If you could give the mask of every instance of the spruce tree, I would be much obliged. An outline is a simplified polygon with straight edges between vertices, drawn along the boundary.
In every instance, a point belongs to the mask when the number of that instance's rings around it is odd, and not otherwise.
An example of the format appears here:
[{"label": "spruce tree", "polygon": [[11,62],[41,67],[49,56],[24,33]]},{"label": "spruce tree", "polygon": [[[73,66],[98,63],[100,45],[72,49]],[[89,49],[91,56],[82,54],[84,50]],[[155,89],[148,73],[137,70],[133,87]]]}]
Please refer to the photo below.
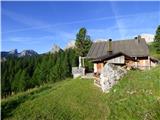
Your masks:
[{"label": "spruce tree", "polygon": [[22,90],[22,87],[24,83],[23,82],[22,80],[21,82],[21,75],[22,71],[20,69],[15,75],[14,80],[12,82],[12,89],[14,92],[18,92]]},{"label": "spruce tree", "polygon": [[63,78],[65,78],[71,76],[70,72],[71,74],[69,61],[68,54],[66,51],[63,57],[62,67],[63,69],[62,74]]},{"label": "spruce tree", "polygon": [[160,25],[159,25],[156,31],[156,32],[154,40],[154,44],[156,48],[157,53],[159,53],[160,55]]},{"label": "spruce tree", "polygon": [[92,43],[91,39],[90,38],[87,34],[87,32],[86,28],[81,28],[77,34],[76,37],[76,42],[75,43],[78,55],[83,57],[87,55],[88,52],[90,47],[91,47]]},{"label": "spruce tree", "polygon": [[154,40],[156,42],[160,42],[160,24],[157,28]]},{"label": "spruce tree", "polygon": [[40,64],[37,64],[37,66],[34,71],[32,78],[32,82],[33,86],[40,86],[38,85],[42,84],[42,82],[40,78],[41,78],[41,73]]}]

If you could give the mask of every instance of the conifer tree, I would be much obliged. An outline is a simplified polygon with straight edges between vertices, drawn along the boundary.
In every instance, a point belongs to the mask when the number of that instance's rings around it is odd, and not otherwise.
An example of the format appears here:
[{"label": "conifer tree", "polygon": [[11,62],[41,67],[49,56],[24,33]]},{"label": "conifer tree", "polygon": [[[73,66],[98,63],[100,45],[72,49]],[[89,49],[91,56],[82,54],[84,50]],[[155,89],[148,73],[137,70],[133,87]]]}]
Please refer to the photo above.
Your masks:
[{"label": "conifer tree", "polygon": [[24,81],[21,80],[21,75],[22,71],[20,69],[15,75],[14,79],[12,83],[12,89],[14,92],[18,92],[22,90],[22,86],[24,85]]},{"label": "conifer tree", "polygon": [[78,55],[83,57],[87,55],[88,52],[90,47],[91,47],[92,43],[91,39],[90,38],[87,34],[87,32],[86,28],[81,28],[77,34],[76,38],[76,42],[75,43]]},{"label": "conifer tree", "polygon": [[62,76],[64,77],[62,78],[69,77],[71,72],[70,69],[71,71],[69,62],[68,57],[68,53],[66,51],[64,55],[63,57],[64,57],[62,65],[63,71],[62,73],[64,74]]},{"label": "conifer tree", "polygon": [[32,82],[33,86],[40,86],[38,85],[42,84],[42,82],[40,78],[41,78],[41,73],[40,64],[38,64],[34,71],[32,78]]},{"label": "conifer tree", "polygon": [[154,40],[156,42],[160,42],[160,24],[157,28]]},{"label": "conifer tree", "polygon": [[156,32],[154,40],[154,44],[156,48],[157,53],[159,53],[160,55],[160,25],[159,25],[156,31]]}]

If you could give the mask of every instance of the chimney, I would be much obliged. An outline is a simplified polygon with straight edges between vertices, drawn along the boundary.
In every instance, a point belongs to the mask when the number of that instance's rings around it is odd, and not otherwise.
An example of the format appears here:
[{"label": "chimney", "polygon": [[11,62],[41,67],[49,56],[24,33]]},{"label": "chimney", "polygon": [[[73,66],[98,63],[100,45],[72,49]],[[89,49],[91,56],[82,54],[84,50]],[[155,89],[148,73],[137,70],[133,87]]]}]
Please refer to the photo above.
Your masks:
[{"label": "chimney", "polygon": [[137,39],[137,37],[134,37],[134,39]]},{"label": "chimney", "polygon": [[107,49],[108,55],[110,55],[112,54],[112,39],[109,39],[108,42],[108,51]]},{"label": "chimney", "polygon": [[135,39],[138,45],[140,43],[141,37],[139,34],[137,38],[136,36]]}]

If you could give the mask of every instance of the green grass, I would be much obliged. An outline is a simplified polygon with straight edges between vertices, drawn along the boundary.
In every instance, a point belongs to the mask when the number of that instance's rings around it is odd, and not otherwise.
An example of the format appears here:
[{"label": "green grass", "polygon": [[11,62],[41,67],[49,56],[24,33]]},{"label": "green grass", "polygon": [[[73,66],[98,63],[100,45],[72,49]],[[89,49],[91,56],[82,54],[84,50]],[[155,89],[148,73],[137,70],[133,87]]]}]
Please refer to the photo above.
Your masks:
[{"label": "green grass", "polygon": [[30,91],[19,94],[8,98],[2,101],[2,118],[12,120],[37,120],[41,119],[50,120],[95,120],[145,120],[160,120],[160,66],[147,71],[139,71],[137,70],[133,71],[129,71],[129,73],[113,87],[109,93],[102,93],[101,89],[97,87],[93,84],[93,80],[79,79],[81,78],[75,79],[70,79],[59,82],[55,84],[47,85],[43,86],[40,88],[36,88]]}]

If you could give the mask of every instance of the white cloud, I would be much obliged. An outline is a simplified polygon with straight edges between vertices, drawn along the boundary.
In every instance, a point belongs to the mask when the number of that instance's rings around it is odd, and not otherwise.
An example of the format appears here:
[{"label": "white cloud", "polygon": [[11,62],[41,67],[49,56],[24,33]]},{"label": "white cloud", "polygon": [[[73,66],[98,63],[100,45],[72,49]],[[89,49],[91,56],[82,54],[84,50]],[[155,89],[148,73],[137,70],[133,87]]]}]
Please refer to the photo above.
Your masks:
[{"label": "white cloud", "polygon": [[2,39],[2,42],[13,42],[19,44],[17,43],[31,44],[35,44],[40,43],[46,40],[52,40],[53,38],[53,36],[41,36],[39,37],[11,37],[4,39]]},{"label": "white cloud", "polygon": [[[3,11],[2,14],[3,14],[11,19],[15,21],[23,24],[29,26],[29,27],[21,29],[12,30],[5,33],[16,32],[25,31],[35,29],[41,29],[45,31],[53,33],[51,32],[54,30],[50,29],[51,25],[47,23],[46,23],[43,21],[35,19],[34,18],[30,16],[26,16],[21,14],[15,13],[15,12],[4,9],[1,10]],[[42,29],[45,28],[47,29]]]}]

